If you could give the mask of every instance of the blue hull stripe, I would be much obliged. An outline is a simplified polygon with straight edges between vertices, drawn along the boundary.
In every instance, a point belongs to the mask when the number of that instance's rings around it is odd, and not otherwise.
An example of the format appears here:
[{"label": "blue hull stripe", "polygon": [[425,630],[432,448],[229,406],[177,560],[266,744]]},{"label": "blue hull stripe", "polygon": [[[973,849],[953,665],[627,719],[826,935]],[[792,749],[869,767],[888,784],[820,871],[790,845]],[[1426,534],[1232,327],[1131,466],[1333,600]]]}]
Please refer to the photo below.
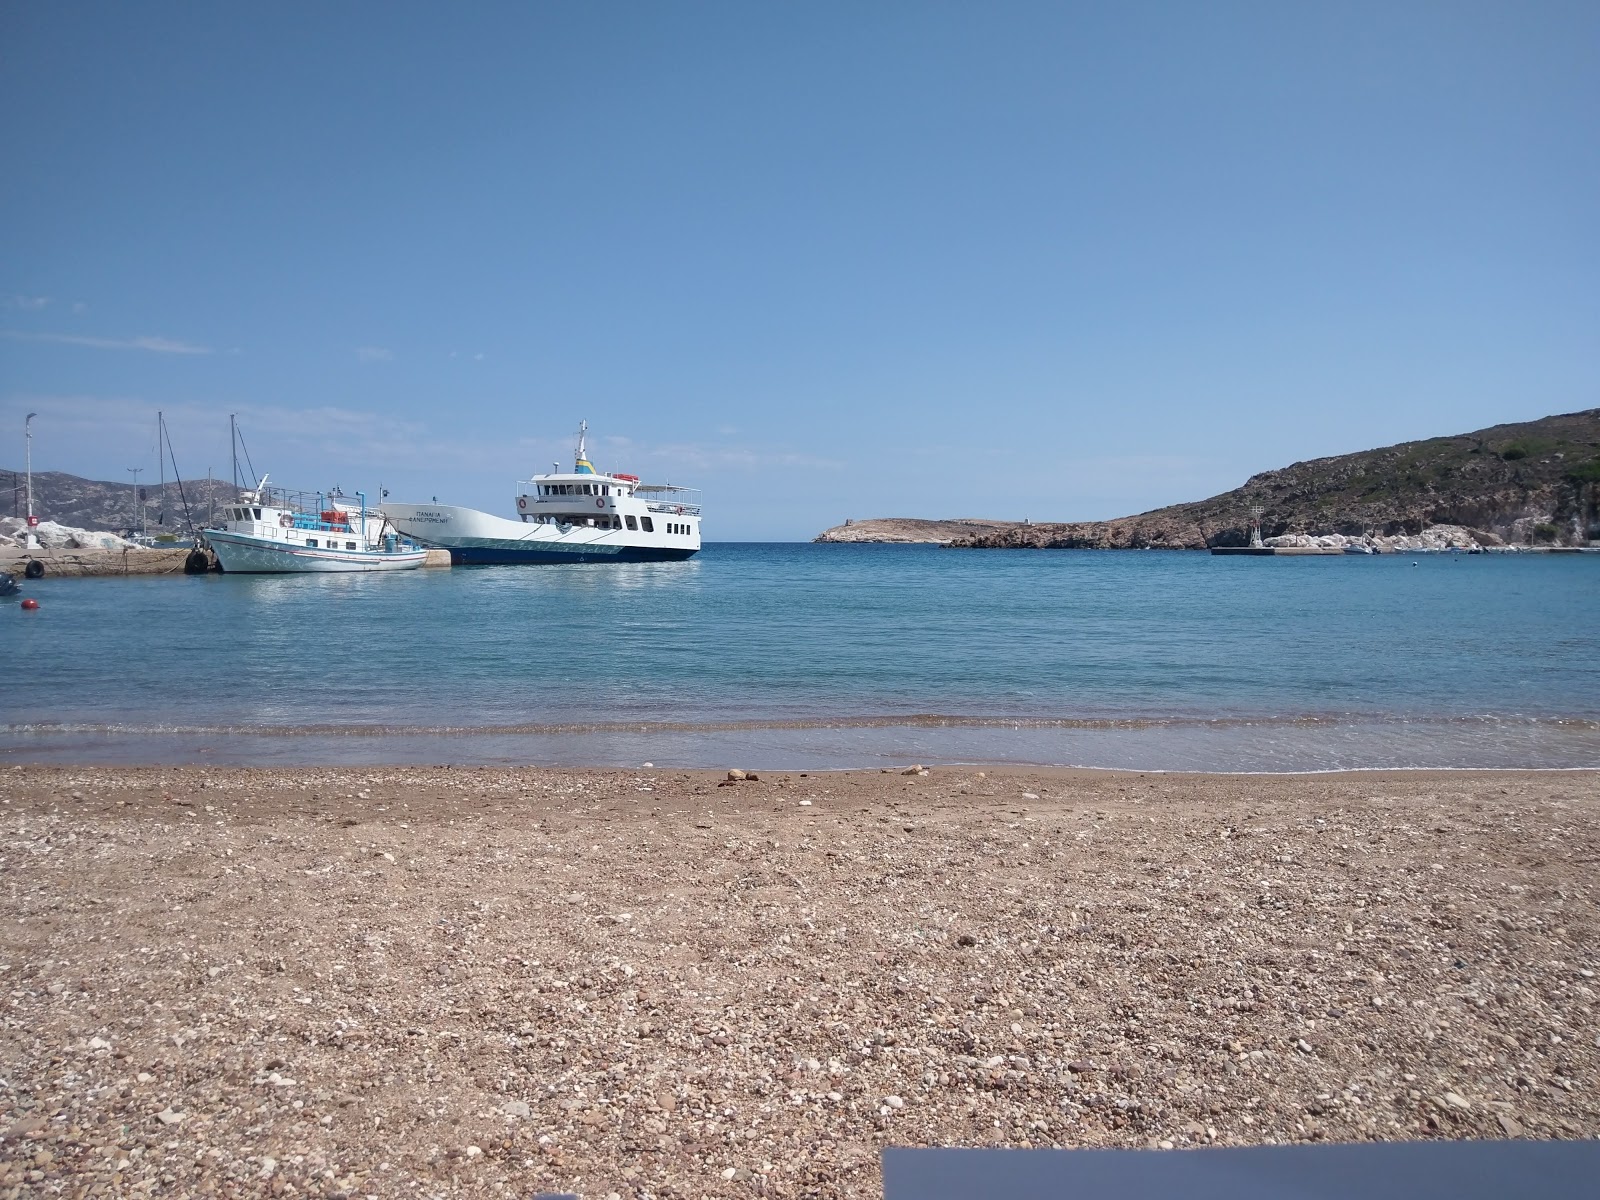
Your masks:
[{"label": "blue hull stripe", "polygon": [[502,547],[448,547],[453,565],[525,564],[683,561],[697,552],[689,549],[587,546],[561,550]]}]

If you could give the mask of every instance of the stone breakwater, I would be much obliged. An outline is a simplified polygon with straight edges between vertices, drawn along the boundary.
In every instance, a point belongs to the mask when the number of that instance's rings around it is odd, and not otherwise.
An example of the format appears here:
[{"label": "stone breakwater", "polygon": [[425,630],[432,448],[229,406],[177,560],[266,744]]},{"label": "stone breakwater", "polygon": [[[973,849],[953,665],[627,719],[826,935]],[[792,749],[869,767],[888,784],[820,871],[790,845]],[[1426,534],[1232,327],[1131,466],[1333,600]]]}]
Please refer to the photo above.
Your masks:
[{"label": "stone breakwater", "polygon": [[0,967],[8,998],[0,1047],[0,1187],[19,1193],[476,1196],[570,1190],[589,1197],[877,1197],[879,1149],[895,1145],[1197,1146],[1316,1140],[1600,1135],[1596,1037],[1600,812],[1593,773],[1450,773],[1293,777],[1219,777],[939,768],[910,775],[752,773],[724,788],[707,772],[400,769],[149,770],[0,770],[6,877]]}]

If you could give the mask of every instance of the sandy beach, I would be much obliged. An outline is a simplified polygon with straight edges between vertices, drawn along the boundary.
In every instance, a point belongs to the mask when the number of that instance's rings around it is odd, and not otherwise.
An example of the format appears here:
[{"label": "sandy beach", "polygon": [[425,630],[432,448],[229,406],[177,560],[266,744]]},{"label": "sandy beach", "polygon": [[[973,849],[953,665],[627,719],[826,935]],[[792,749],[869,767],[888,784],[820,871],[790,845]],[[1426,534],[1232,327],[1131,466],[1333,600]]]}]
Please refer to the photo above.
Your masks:
[{"label": "sandy beach", "polygon": [[496,1196],[569,1189],[585,1196],[877,1196],[883,1145],[1187,1146],[1312,1140],[1597,1136],[1600,784],[1595,772],[1192,776],[1009,769],[770,775],[721,787],[722,772],[506,769],[11,769],[0,771],[5,911],[0,967],[7,1003],[0,1047],[0,1195]]}]

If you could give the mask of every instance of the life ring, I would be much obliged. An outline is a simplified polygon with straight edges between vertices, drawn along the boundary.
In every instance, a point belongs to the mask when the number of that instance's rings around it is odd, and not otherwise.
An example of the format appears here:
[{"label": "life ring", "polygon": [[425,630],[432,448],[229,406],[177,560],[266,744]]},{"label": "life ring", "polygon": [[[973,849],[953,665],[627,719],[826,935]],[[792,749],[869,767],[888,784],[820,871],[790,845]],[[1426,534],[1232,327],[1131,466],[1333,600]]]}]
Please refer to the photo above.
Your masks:
[{"label": "life ring", "polygon": [[287,513],[281,513],[279,520],[280,526],[287,528],[293,525],[293,518],[291,514]]},{"label": "life ring", "polygon": [[527,506],[526,497],[518,497],[518,506],[519,510],[525,510]]},{"label": "life ring", "polygon": [[676,515],[681,515],[685,512],[683,506],[677,506],[676,511]]},{"label": "life ring", "polygon": [[596,508],[605,508],[605,501],[603,497],[597,497],[595,501]]}]

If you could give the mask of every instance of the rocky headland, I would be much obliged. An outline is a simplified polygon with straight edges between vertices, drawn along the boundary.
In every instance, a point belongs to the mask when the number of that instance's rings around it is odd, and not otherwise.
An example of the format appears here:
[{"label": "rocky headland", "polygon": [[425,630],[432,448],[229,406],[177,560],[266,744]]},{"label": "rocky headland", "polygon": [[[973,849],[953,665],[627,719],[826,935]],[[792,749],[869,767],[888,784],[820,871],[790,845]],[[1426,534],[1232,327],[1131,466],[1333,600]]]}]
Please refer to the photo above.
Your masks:
[{"label": "rocky headland", "polygon": [[[1402,550],[1437,548],[1432,543],[1478,545],[1577,544],[1600,537],[1600,408],[1299,463],[1253,476],[1240,488],[1206,499],[1105,521],[1057,523],[985,522],[993,527],[936,539],[957,548],[1014,548],[1193,549],[1248,544],[1251,505],[1261,505],[1264,538],[1335,538]],[[816,540],[878,540],[859,533],[849,538],[835,537],[844,529],[868,531],[878,522],[862,521],[828,531]],[[947,522],[925,522],[930,533]]]},{"label": "rocky headland", "polygon": [[959,538],[993,535],[1011,527],[1013,522],[968,518],[936,520],[911,518],[879,518],[864,520],[848,520],[842,525],[828,529],[812,540],[821,543],[848,543],[857,542],[923,544],[945,544]]}]

